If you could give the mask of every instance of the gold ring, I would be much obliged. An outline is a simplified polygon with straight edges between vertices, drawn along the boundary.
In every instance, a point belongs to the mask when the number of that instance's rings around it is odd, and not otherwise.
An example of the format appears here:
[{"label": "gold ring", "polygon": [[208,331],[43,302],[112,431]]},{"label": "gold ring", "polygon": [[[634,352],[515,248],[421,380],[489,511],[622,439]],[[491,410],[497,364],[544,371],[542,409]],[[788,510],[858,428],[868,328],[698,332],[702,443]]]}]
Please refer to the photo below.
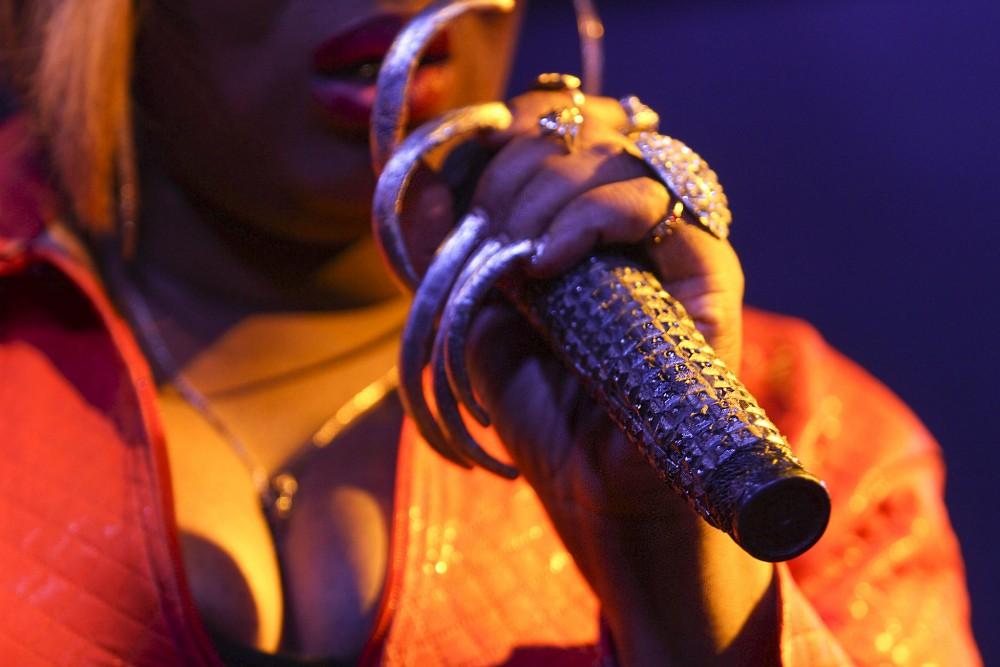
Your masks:
[{"label": "gold ring", "polygon": [[660,118],[657,112],[641,101],[638,97],[633,95],[622,98],[619,102],[626,114],[629,124],[626,133],[628,135],[641,132],[659,132]]},{"label": "gold ring", "polygon": [[582,107],[585,103],[586,99],[581,89],[582,84],[580,78],[570,74],[552,73],[543,73],[536,78],[535,86],[535,90],[548,91],[563,91],[569,93],[573,104],[577,107]]}]

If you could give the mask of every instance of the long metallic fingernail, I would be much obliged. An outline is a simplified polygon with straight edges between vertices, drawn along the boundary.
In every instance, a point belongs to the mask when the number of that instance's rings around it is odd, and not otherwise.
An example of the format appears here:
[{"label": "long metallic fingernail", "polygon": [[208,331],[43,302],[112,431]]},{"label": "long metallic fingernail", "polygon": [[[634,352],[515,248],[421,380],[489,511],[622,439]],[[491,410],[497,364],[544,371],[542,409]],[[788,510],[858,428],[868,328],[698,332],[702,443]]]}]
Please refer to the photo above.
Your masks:
[{"label": "long metallic fingernail", "polygon": [[543,235],[534,241],[534,251],[530,257],[530,263],[532,266],[536,266],[540,263],[548,245],[549,239],[547,235]]}]

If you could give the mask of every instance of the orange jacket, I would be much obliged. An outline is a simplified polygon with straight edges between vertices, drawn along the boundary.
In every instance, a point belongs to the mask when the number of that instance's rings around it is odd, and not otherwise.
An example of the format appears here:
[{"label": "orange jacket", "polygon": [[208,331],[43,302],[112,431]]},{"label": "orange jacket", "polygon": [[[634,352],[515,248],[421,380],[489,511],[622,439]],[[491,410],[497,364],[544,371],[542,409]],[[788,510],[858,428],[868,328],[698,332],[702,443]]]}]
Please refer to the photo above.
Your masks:
[{"label": "orange jacket", "polygon": [[[54,214],[53,202],[15,120],[0,128],[0,664],[219,665],[219,660],[192,604],[180,557],[155,386],[135,340],[85,264],[69,255],[42,222]],[[828,533],[809,553],[779,567],[780,652],[784,666],[932,665],[951,667],[981,664],[970,633],[962,563],[942,500],[943,471],[937,446],[911,413],[876,380],[829,348],[811,328],[795,320],[747,310],[743,378],[796,448],[807,467],[827,481],[834,505]],[[406,423],[402,433],[389,574],[378,623],[361,662],[391,665],[590,665],[603,658],[598,643],[598,604],[561,544],[529,486],[450,465],[435,455]]]}]

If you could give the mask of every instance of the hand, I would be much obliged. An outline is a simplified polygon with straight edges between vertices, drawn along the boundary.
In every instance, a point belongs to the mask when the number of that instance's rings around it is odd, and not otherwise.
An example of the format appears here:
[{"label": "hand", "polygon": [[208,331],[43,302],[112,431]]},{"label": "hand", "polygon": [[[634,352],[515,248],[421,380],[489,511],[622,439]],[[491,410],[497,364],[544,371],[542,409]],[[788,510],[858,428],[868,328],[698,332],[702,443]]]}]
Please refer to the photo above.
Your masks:
[{"label": "hand", "polygon": [[[600,408],[593,404],[580,384],[510,306],[493,303],[477,317],[467,353],[475,387],[513,461],[539,495],[569,551],[599,597],[625,664],[662,664],[669,657],[681,664],[764,664],[777,642],[773,616],[767,616],[772,567],[749,558],[724,535],[704,523],[662,482]],[[646,242],[650,229],[665,217],[672,203],[665,187],[653,179],[622,131],[628,120],[616,101],[591,97],[583,110],[585,121],[572,152],[556,139],[539,136],[536,119],[545,112],[570,104],[565,93],[532,92],[510,102],[515,121],[511,128],[490,138],[498,150],[479,180],[473,203],[487,212],[499,235],[539,240],[539,249],[527,272],[543,278],[565,271],[600,244],[644,244],[664,287],[682,302],[720,356],[733,368],[739,367],[743,278],[737,257],[729,245],[690,225],[680,225],[661,245]],[[426,187],[423,204],[442,197]]]}]

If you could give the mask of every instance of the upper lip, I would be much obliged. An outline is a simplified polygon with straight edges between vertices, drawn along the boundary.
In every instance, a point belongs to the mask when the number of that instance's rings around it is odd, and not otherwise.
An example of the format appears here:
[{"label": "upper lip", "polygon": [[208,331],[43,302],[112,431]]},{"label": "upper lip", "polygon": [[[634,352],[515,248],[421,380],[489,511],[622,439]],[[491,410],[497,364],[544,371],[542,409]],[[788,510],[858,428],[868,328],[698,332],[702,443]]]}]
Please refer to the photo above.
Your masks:
[{"label": "upper lip", "polygon": [[[360,75],[364,77],[362,70],[366,65],[379,66],[397,35],[410,17],[398,14],[380,14],[353,26],[327,40],[313,53],[313,66],[315,71],[322,75],[349,78]],[[428,46],[424,53],[423,62],[433,62],[446,59],[450,53],[447,32],[442,32]]]}]

